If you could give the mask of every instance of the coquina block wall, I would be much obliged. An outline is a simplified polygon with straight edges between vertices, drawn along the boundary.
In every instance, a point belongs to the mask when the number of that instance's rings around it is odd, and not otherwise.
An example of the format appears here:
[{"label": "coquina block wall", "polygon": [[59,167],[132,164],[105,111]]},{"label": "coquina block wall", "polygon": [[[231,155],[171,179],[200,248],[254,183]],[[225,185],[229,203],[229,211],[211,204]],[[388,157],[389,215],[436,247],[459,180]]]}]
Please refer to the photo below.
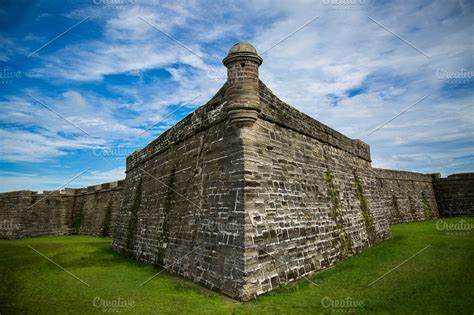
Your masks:
[{"label": "coquina block wall", "polygon": [[378,192],[378,197],[384,205],[385,214],[390,224],[402,223],[425,220],[439,217],[438,207],[433,186],[433,177],[429,174],[423,174],[411,172],[392,170],[373,168],[377,180]]},{"label": "coquina block wall", "polygon": [[45,191],[40,193],[32,191],[17,191],[0,194],[0,239],[16,239],[26,237],[53,235],[59,235],[78,234],[107,236],[111,234],[122,198],[122,182],[118,181],[79,189],[66,189],[59,191]]},{"label": "coquina block wall", "polygon": [[127,254],[141,261],[166,267],[170,271],[192,279],[209,288],[217,290],[234,297],[240,297],[245,271],[243,229],[245,217],[243,205],[243,190],[244,156],[238,129],[230,123],[223,108],[226,101],[225,96],[229,86],[227,83],[212,100],[184,119],[142,150],[136,152],[127,159],[124,199],[117,220],[112,248],[117,251]]},{"label": "coquina block wall", "polygon": [[383,205],[377,198],[377,178],[370,165],[369,146],[361,141],[350,139],[281,102],[258,80],[258,68],[262,60],[250,44],[243,43],[234,46],[224,60],[228,73],[228,80],[212,100],[188,116],[145,148],[128,157],[123,202],[117,221],[112,248],[139,260],[158,265],[235,298],[247,300],[287,282],[305,276],[391,236]]},{"label": "coquina block wall", "polygon": [[451,175],[446,178],[442,178],[438,173],[433,175],[434,180],[433,185],[439,210],[441,216],[445,217],[468,216],[474,216],[474,173],[461,173]]},{"label": "coquina block wall", "polygon": [[303,114],[278,99],[263,83],[259,81],[260,115],[251,128],[242,129],[242,134],[245,157],[244,187],[246,220],[245,239],[246,277],[245,296],[252,296],[267,292],[275,287],[331,265],[337,261],[353,255],[362,249],[390,237],[389,225],[384,213],[384,204],[379,200],[376,176],[371,168],[369,146],[359,140],[353,140]]},{"label": "coquina block wall", "polygon": [[4,193],[0,194],[0,239],[15,239],[24,237],[54,235],[63,235],[68,233],[68,214],[72,208],[74,201],[74,194],[73,190],[68,189],[63,191],[45,191],[42,193],[31,191],[19,191]]},{"label": "coquina block wall", "polygon": [[76,234],[98,236],[111,236],[115,225],[116,219],[123,197],[123,181],[117,181],[75,190],[75,196],[72,209],[70,212],[68,224],[68,234]]}]

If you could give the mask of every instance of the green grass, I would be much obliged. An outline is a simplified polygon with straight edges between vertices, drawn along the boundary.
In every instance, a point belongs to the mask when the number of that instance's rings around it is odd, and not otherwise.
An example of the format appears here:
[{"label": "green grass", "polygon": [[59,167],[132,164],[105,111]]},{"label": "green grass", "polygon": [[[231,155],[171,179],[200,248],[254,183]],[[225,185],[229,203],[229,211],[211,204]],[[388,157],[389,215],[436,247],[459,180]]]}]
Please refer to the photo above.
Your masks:
[{"label": "green grass", "polygon": [[[393,238],[366,250],[360,254],[339,263],[334,267],[316,274],[310,278],[316,285],[304,279],[268,293],[251,302],[241,303],[200,287],[189,281],[166,273],[161,273],[143,286],[137,287],[157,272],[157,268],[135,262],[115,254],[109,249],[111,239],[80,236],[35,238],[12,241],[0,241],[0,314],[30,313],[51,314],[91,314],[116,312],[138,314],[303,314],[327,313],[344,314],[350,313],[445,314],[474,314],[474,230],[453,235],[445,230],[436,229],[436,220],[392,226]],[[134,303],[125,307],[93,307],[94,298],[112,302],[120,299],[126,303]],[[84,284],[35,252],[28,245],[45,255],[90,285]],[[321,301],[352,301],[352,307],[325,307]],[[424,250],[381,279],[369,286],[369,284],[424,248]],[[442,219],[446,222],[455,223],[462,219]],[[474,218],[463,218],[467,222],[474,226]]]}]

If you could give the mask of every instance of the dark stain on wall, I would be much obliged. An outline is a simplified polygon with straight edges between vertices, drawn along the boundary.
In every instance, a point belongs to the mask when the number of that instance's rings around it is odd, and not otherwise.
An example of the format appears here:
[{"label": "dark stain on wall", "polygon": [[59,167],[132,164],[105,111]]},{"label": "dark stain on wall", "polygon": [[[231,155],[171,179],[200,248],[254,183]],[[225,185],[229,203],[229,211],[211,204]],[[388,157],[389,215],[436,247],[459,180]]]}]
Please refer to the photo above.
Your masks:
[{"label": "dark stain on wall", "polygon": [[72,227],[72,234],[78,234],[82,225],[83,217],[84,200],[80,200],[82,201],[77,202],[77,209],[75,206],[73,210],[72,224],[71,229]]},{"label": "dark stain on wall", "polygon": [[400,212],[399,205],[398,206],[398,201],[395,195],[393,193],[392,198],[392,204],[394,216],[399,220],[402,216]]},{"label": "dark stain on wall", "polygon": [[165,200],[163,208],[163,218],[162,223],[161,232],[158,238],[158,251],[157,256],[155,262],[157,265],[164,266],[164,260],[166,249],[169,243],[170,231],[170,213],[173,208],[176,196],[175,190],[176,188],[176,171],[175,167],[173,167],[170,174],[166,189],[167,189]]},{"label": "dark stain on wall", "polygon": [[104,218],[102,224],[102,228],[101,235],[102,237],[106,237],[110,235],[110,231],[112,215],[113,207],[113,200],[109,200],[106,210]]}]

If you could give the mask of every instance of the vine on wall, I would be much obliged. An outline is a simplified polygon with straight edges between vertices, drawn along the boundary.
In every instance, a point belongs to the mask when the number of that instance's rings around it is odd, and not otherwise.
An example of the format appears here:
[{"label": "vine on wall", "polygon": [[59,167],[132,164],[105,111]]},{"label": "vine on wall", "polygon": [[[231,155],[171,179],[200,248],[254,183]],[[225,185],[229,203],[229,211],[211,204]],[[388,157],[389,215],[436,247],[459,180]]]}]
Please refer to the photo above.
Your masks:
[{"label": "vine on wall", "polygon": [[421,196],[423,204],[424,212],[425,219],[429,219],[433,217],[433,212],[430,206],[427,198],[423,191],[422,193],[421,191]]},{"label": "vine on wall", "polygon": [[375,243],[376,239],[376,233],[374,224],[374,220],[369,207],[368,202],[363,192],[363,189],[359,179],[355,171],[354,172],[354,177],[356,189],[356,195],[359,202],[366,228],[367,236],[368,234],[369,243],[371,244]]},{"label": "vine on wall", "polygon": [[333,182],[333,175],[328,169],[325,173],[325,177],[326,183],[331,200],[331,204],[330,215],[331,219],[336,223],[336,229],[338,236],[338,240],[340,244],[341,248],[341,255],[344,257],[348,256],[351,246],[349,239],[343,228],[343,221],[342,214],[340,210],[338,195]]}]

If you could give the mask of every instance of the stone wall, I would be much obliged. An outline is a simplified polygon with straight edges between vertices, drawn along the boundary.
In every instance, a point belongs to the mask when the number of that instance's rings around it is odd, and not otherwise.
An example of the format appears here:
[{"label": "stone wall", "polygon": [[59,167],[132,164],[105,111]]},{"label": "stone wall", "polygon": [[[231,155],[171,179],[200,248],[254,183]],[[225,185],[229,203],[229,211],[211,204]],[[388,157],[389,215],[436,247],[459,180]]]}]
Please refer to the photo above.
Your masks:
[{"label": "stone wall", "polygon": [[374,168],[378,189],[378,197],[384,206],[386,216],[390,224],[402,223],[425,220],[439,217],[438,208],[433,187],[432,175],[411,172]]},{"label": "stone wall", "polygon": [[433,176],[434,180],[433,184],[439,209],[440,215],[444,217],[463,216],[474,216],[474,173],[461,173],[451,175],[446,178],[441,178],[438,173]]},{"label": "stone wall", "polygon": [[238,299],[248,300],[279,285],[302,277],[351,255],[390,236],[389,225],[384,215],[383,206],[376,197],[377,189],[375,176],[370,166],[370,153],[368,145],[358,140],[352,140],[281,102],[258,80],[258,67],[261,62],[253,47],[246,44],[241,47],[233,47],[224,62],[228,69],[228,80],[212,100],[181,121],[142,150],[137,151],[128,158],[124,199],[117,221],[112,248],[142,261],[157,265]]},{"label": "stone wall", "polygon": [[243,235],[242,231],[244,216],[241,191],[243,187],[243,154],[238,131],[229,124],[222,109],[227,86],[224,86],[211,101],[184,119],[145,148],[135,153],[127,159],[126,181],[123,205],[118,217],[112,246],[114,250],[127,254],[141,261],[157,265],[198,282],[207,287],[238,298],[242,286],[244,268],[243,253]]},{"label": "stone wall", "polygon": [[30,191],[19,191],[4,193],[0,193],[0,222],[2,225],[0,228],[0,239],[15,239],[25,237],[52,235],[62,235],[68,233],[68,214],[73,205],[74,199],[74,194],[69,190],[65,191],[45,191],[41,193]]},{"label": "stone wall", "polygon": [[390,237],[389,225],[385,217],[384,204],[379,200],[377,182],[370,164],[369,146],[360,141],[350,139],[299,112],[278,99],[264,84],[260,82],[261,115],[252,128],[242,130],[245,164],[245,208],[246,212],[245,239],[246,273],[244,295],[249,298],[271,290],[283,283],[294,280],[331,265],[340,260],[358,253],[362,248],[372,245]]},{"label": "stone wall", "polygon": [[58,191],[45,191],[41,192],[27,191],[20,191],[0,193],[0,239],[14,239],[39,236],[77,234],[110,236],[122,198],[122,181],[120,181],[79,189],[66,189]]},{"label": "stone wall", "polygon": [[123,197],[123,181],[117,181],[75,190],[75,194],[74,203],[69,218],[69,234],[77,234],[99,236],[111,236],[114,228],[116,219]]},{"label": "stone wall", "polygon": [[[262,100],[267,96],[272,100],[267,112],[261,112],[271,119],[259,118],[253,128],[237,128],[225,113],[227,85],[223,87],[211,101],[184,119],[145,148],[136,152],[127,159],[127,172],[123,204],[117,220],[112,248],[144,262],[155,264],[233,297],[246,300],[267,291],[282,283],[296,279],[332,264],[390,236],[389,228],[381,204],[376,197],[377,189],[375,176],[370,167],[368,146],[360,141],[350,139],[317,122],[311,127],[310,122],[306,125],[309,136],[290,128],[273,123],[279,118],[271,115],[272,106],[278,106],[294,115],[300,114],[276,102],[270,91],[261,84]],[[273,256],[286,261],[282,266]]]}]

